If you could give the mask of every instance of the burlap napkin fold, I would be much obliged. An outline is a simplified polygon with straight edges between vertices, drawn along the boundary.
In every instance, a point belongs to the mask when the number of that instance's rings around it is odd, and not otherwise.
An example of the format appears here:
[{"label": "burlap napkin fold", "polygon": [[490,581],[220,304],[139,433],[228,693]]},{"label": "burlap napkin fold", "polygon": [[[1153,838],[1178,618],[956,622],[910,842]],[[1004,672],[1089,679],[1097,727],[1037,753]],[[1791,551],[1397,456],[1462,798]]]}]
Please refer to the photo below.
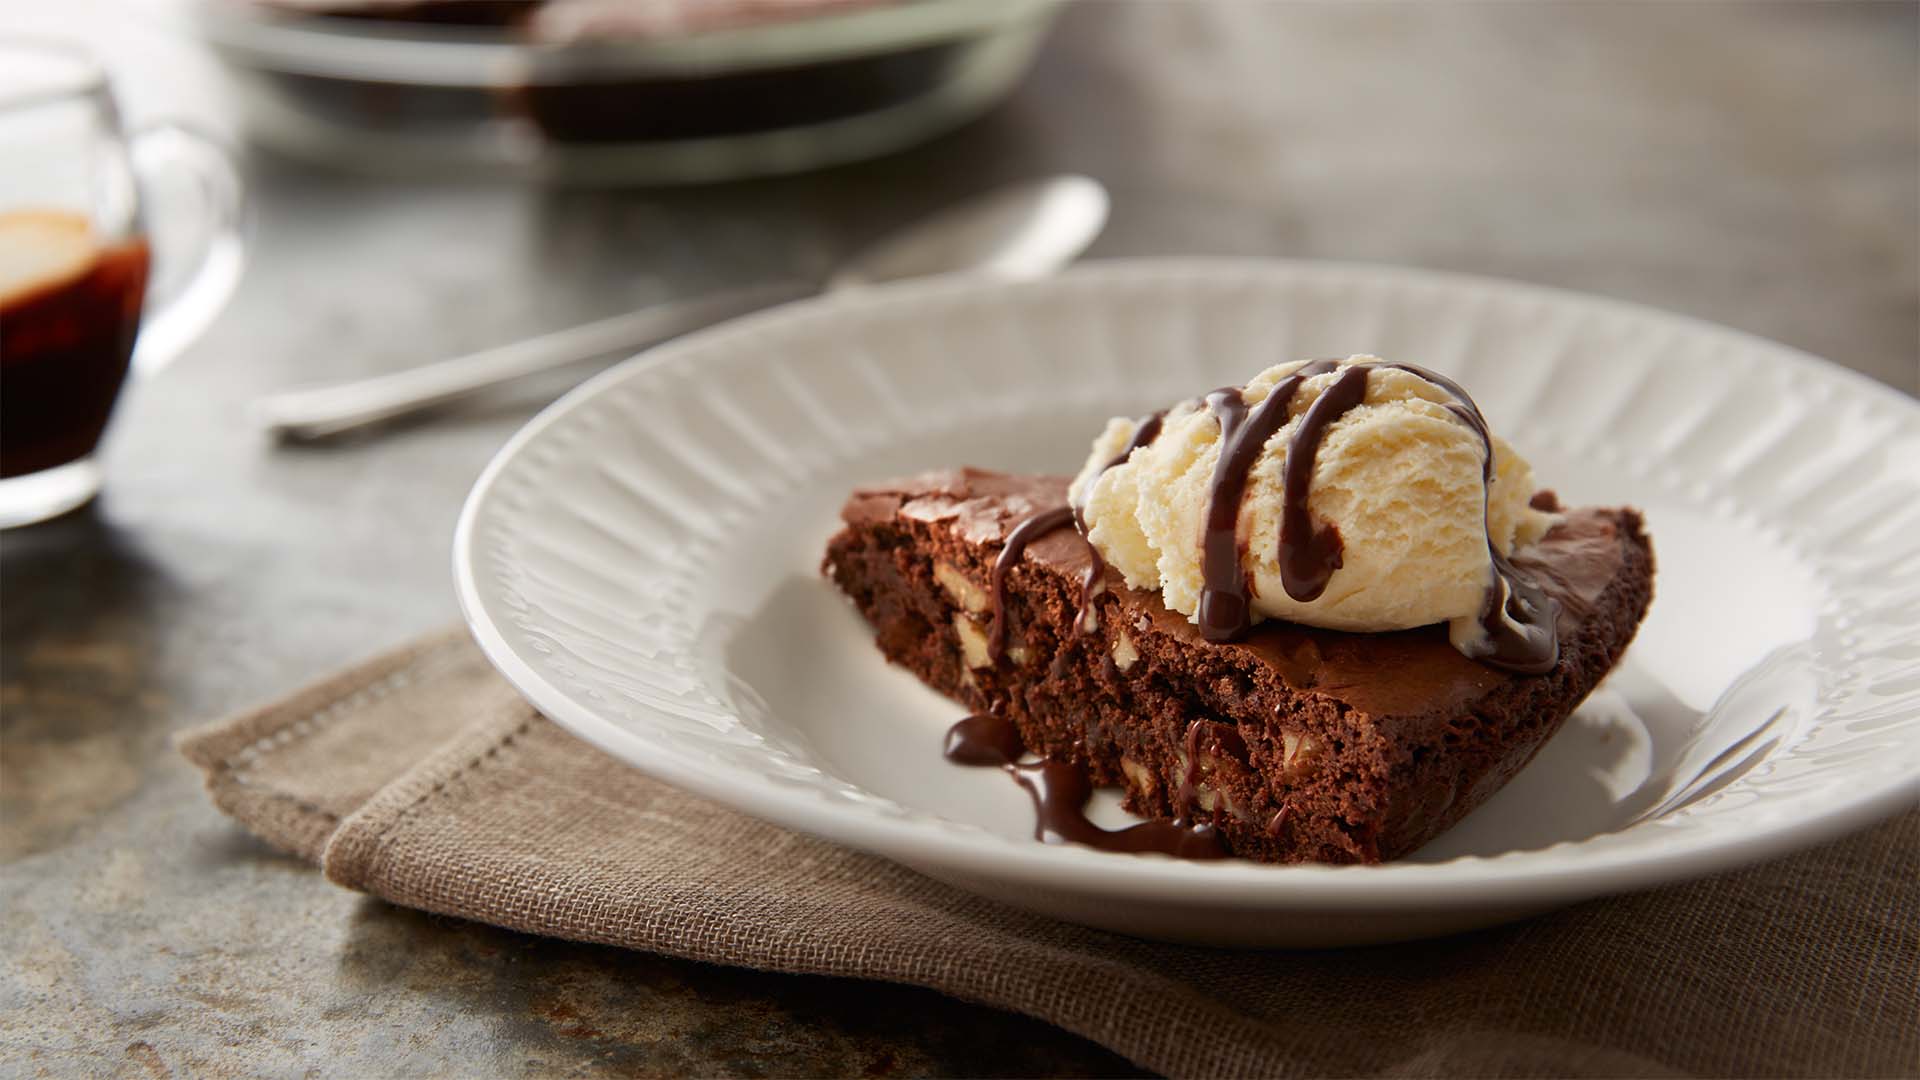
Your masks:
[{"label": "burlap napkin fold", "polygon": [[215,803],[261,837],[320,866],[331,881],[403,905],[529,932],[756,968],[899,981],[1030,1014],[1098,1041],[1145,1067],[1172,1075],[1912,1075],[1920,1069],[1920,810],[1801,856],[1683,886],[1597,902],[1497,930],[1409,945],[1316,953],[1235,952],[1157,945],[1030,916],[932,881],[891,863],[741,816],[656,782],[581,743],[538,716],[494,674],[462,632],[448,632],[387,655],[262,709],[188,733],[181,748],[205,772]]}]

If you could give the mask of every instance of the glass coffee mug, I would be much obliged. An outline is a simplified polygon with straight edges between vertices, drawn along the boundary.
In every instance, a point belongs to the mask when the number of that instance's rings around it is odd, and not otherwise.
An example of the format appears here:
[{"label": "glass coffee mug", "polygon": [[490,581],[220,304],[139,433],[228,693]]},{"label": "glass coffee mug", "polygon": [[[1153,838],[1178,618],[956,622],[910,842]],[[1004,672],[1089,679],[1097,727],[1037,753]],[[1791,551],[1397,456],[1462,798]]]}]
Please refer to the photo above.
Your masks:
[{"label": "glass coffee mug", "polygon": [[239,181],[227,157],[209,141],[177,128],[161,126],[124,134],[103,71],[83,53],[53,44],[0,40],[0,529],[40,521],[85,504],[99,489],[102,474],[93,457],[130,370],[150,374],[196,338],[225,302],[238,277],[241,262]]}]

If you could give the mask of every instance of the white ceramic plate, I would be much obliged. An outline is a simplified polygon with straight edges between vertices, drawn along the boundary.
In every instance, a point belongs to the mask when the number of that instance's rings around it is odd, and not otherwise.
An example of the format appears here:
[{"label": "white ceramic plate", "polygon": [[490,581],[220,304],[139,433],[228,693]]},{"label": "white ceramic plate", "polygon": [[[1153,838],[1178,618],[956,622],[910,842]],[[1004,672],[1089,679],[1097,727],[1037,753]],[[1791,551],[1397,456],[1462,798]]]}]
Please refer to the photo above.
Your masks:
[{"label": "white ceramic plate", "polygon": [[[542,711],[577,734],[655,776],[753,815],[897,860],[966,889],[1063,918],[1149,937],[1240,945],[1327,945],[1411,938],[1486,925],[1573,901],[1729,868],[1837,835],[1912,802],[1920,784],[1920,406],[1895,392],[1789,349],[1677,316],[1538,288],[1404,270],[1275,261],[1154,260],[1089,266],[1042,285],[937,280],[793,306],[691,336],[598,377],[537,417],[505,447],[472,491],[456,535],[455,576],[471,628],[493,662]],[[1494,425],[1570,503],[1629,503],[1645,509],[1660,565],[1654,608],[1625,662],[1518,779],[1454,830],[1402,864],[1346,868],[1186,862],[1034,843],[1028,798],[998,771],[950,767],[938,754],[943,731],[963,711],[881,660],[864,625],[817,573],[819,558],[849,488],[906,472],[959,463],[1033,471],[1072,471],[1101,421],[1243,379],[1279,360],[1368,351],[1437,368],[1469,386]]]}]

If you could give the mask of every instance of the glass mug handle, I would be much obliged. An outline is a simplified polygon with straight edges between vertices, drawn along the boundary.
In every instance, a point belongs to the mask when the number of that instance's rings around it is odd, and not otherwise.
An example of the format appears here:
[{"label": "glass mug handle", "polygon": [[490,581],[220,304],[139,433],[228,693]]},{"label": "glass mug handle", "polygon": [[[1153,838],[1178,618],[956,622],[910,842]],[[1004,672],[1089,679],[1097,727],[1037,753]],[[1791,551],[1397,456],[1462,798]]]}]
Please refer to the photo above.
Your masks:
[{"label": "glass mug handle", "polygon": [[148,376],[175,358],[203,332],[227,301],[239,278],[243,262],[242,222],[244,210],[241,181],[228,154],[214,140],[174,124],[155,124],[133,132],[127,138],[130,160],[141,198],[150,245],[154,246],[159,274],[151,281],[132,360],[134,371]]}]

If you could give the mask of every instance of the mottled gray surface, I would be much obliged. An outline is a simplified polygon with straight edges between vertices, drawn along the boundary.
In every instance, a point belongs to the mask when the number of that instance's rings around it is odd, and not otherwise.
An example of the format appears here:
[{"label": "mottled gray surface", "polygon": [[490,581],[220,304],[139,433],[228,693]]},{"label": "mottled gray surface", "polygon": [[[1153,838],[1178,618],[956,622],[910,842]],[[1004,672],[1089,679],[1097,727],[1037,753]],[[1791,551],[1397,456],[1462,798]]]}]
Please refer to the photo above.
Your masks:
[{"label": "mottled gray surface", "polygon": [[1093,3],[1074,9],[1016,102],[953,138],[891,160],[812,177],[664,194],[561,193],[353,180],[282,162],[250,162],[259,210],[254,263],[230,311],[184,361],[127,400],[109,446],[110,493],[90,512],[0,539],[0,1073],[198,1074],[791,1073],[1114,1073],[1125,1063],[1036,1023],[898,988],[759,975],[532,939],[391,909],[340,891],[242,836],[203,801],[191,769],[168,752],[168,732],[245,705],[455,616],[446,560],[457,505],[491,452],[561,381],[498,397],[486,407],[372,442],[323,450],[270,450],[243,424],[242,405],[259,392],[301,380],[380,371],[676,293],[828,264],[834,252],[934,204],[994,181],[1064,167],[1100,175],[1115,188],[1117,217],[1095,254],[1222,252],[1353,258],[1476,271],[1607,293],[1707,317],[1821,353],[1909,392],[1920,389],[1920,9],[1911,4],[1201,5]]}]

